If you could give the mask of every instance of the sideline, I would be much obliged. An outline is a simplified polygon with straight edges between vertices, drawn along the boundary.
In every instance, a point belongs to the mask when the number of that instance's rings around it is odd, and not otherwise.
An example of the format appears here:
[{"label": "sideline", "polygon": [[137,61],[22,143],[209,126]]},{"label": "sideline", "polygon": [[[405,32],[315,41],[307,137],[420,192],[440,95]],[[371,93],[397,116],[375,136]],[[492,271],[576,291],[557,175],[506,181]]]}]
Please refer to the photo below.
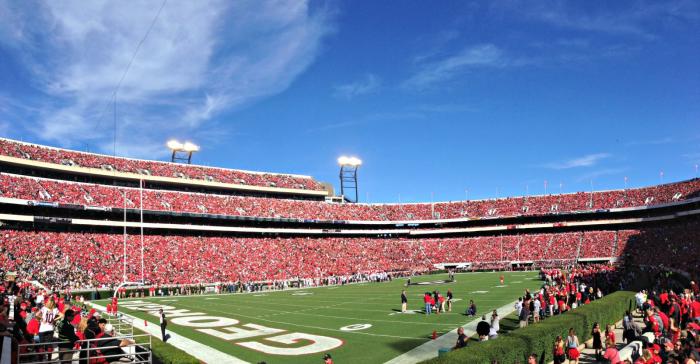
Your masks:
[{"label": "sideline", "polygon": [[[387,364],[412,364],[424,361],[438,356],[438,350],[442,348],[452,348],[456,342],[457,338],[457,328],[433,340],[429,341],[384,363]],[[517,301],[513,301],[497,309],[498,314],[502,319],[515,311],[514,306]],[[482,320],[478,318],[462,326],[467,337],[472,337],[476,332],[476,325]]]},{"label": "sideline", "polygon": [[[321,289],[325,288],[329,289],[333,287],[338,288],[345,286],[356,285],[361,285],[369,283],[376,284],[389,283],[399,279],[405,279],[405,277],[399,277],[390,281],[372,282],[365,281],[363,282],[352,282],[344,284],[327,285],[323,286],[301,287],[295,287],[278,290],[265,290],[246,292],[224,293],[180,295],[149,296],[137,297],[131,297],[119,298],[119,302],[127,302],[131,300],[156,299],[180,298],[199,297],[215,297],[237,295],[237,296],[259,294],[265,294],[281,292],[287,292],[299,290],[314,289]],[[112,296],[98,299],[93,301],[104,301],[111,300]]]},{"label": "sideline", "polygon": [[[247,362],[230,355],[217,350],[168,330],[169,337],[168,343],[179,349],[184,351],[205,363],[222,363],[247,364]],[[159,325],[151,323],[151,325],[145,326],[144,320],[129,314],[121,312],[123,315],[133,319],[133,326],[149,334],[159,340],[161,340],[161,334]],[[106,311],[106,307],[90,302],[85,302],[101,312]]]}]

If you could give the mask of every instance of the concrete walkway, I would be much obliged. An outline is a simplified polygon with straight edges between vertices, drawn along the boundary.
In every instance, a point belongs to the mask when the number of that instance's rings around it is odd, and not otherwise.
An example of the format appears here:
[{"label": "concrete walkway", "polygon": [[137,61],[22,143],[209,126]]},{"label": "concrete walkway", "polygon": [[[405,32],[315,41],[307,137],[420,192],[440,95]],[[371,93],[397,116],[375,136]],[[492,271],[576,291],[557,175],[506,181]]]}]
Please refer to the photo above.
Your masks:
[{"label": "concrete walkway", "polygon": [[[386,362],[385,364],[412,364],[433,358],[438,356],[438,350],[445,348],[453,348],[457,340],[457,327],[455,329],[435,339],[425,343],[417,347]],[[467,337],[473,337],[476,333],[476,327],[481,318],[478,318],[462,326]],[[504,318],[516,310],[514,310],[515,301],[496,309],[500,318]],[[487,314],[487,319],[491,316]]]}]

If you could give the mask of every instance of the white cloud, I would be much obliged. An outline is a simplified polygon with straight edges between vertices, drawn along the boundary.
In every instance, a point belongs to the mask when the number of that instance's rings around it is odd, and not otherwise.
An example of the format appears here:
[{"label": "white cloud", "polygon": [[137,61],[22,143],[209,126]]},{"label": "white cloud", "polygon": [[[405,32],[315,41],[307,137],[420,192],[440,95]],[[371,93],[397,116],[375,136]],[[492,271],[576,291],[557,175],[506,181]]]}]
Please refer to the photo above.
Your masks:
[{"label": "white cloud", "polygon": [[595,153],[572,159],[561,162],[556,162],[548,163],[544,165],[547,168],[559,170],[566,169],[576,168],[581,167],[588,167],[596,165],[600,161],[610,157],[610,153]]},{"label": "white cloud", "polygon": [[515,0],[508,2],[494,2],[493,6],[499,14],[504,10],[508,12],[519,19],[527,19],[548,24],[560,28],[564,28],[576,31],[603,33],[619,36],[635,37],[645,40],[652,40],[657,38],[661,28],[652,28],[649,24],[654,21],[662,21],[663,28],[672,29],[675,25],[700,19],[700,7],[697,1],[691,0],[647,1],[642,0],[619,6],[614,5],[598,7],[582,6],[583,3],[558,0],[543,3]]},{"label": "white cloud", "polygon": [[[211,0],[207,1],[171,1],[166,4],[148,37],[141,46],[118,92],[117,105],[118,135],[126,137],[118,141],[120,153],[148,153],[140,145],[146,143],[161,145],[168,136],[190,134],[197,128],[207,128],[207,122],[223,112],[235,109],[284,90],[315,60],[325,36],[332,32],[331,15],[326,9],[311,9],[305,1],[282,1],[268,2]],[[139,42],[143,38],[162,2],[158,1],[132,1],[128,3],[108,1],[89,1],[12,2],[0,0],[0,18],[9,20],[0,27],[0,42],[14,50],[14,54],[26,64],[35,84],[47,97],[31,127],[40,138],[69,146],[91,139],[107,152],[112,136],[112,107],[110,99]]]},{"label": "white cloud", "polygon": [[334,96],[347,99],[351,99],[357,96],[364,95],[376,92],[381,85],[381,80],[373,74],[367,74],[362,79],[343,85],[338,85],[334,87]]},{"label": "white cloud", "polygon": [[418,71],[406,80],[403,84],[404,88],[415,89],[422,89],[430,87],[438,83],[452,79],[455,76],[473,68],[482,67],[503,67],[511,64],[505,57],[503,51],[499,48],[492,44],[482,44],[464,48],[459,53],[436,60],[424,62]]}]

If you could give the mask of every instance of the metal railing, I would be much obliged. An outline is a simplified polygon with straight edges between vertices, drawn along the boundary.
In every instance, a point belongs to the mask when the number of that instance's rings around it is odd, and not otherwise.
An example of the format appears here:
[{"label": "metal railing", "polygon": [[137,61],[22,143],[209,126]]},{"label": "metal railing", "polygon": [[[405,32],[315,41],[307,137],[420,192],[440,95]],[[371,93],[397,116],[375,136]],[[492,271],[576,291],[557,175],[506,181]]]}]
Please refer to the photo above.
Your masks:
[{"label": "metal railing", "polygon": [[24,344],[18,345],[18,364],[79,363],[95,364],[97,363],[116,362],[140,364],[152,364],[152,336],[147,334],[134,335],[133,319],[120,315],[116,316],[106,316],[108,323],[112,325],[114,329],[112,333],[115,336],[105,336],[93,339],[80,340],[71,348],[59,348],[59,344],[66,343],[54,338],[49,342]]}]

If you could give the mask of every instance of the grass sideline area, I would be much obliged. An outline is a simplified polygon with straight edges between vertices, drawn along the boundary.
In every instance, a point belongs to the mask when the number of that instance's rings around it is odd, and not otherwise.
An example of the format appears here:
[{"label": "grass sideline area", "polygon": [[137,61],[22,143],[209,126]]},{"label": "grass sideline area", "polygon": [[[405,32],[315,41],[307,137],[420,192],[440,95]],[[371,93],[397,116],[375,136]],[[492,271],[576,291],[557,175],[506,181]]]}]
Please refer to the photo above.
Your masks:
[{"label": "grass sideline area", "polygon": [[[177,320],[169,319],[168,330],[244,361],[275,363],[300,363],[319,362],[326,351],[294,355],[265,353],[240,344],[253,341],[285,350],[308,346],[312,341],[306,340],[284,343],[274,342],[276,335],[299,333],[329,337],[343,342],[340,346],[328,351],[336,362],[382,363],[431,340],[433,331],[441,335],[475,319],[463,315],[471,298],[475,301],[480,315],[514,301],[527,289],[537,289],[542,285],[537,272],[484,272],[456,274],[456,282],[445,282],[448,278],[446,274],[431,275],[412,277],[412,286],[404,287],[406,280],[402,279],[381,283],[367,283],[297,290],[259,292],[255,293],[194,296],[175,296],[120,300],[120,311],[157,325],[158,318],[144,310],[128,309],[129,301],[141,300],[149,304],[166,305],[178,310],[188,310],[206,315],[233,319],[237,329],[250,330],[251,324],[279,330],[275,333],[242,339],[225,340],[200,331],[205,326],[197,327],[178,325]],[[438,290],[443,294],[452,289],[456,301],[450,313],[426,316],[422,314],[423,306],[422,296],[424,292]],[[409,313],[400,313],[400,292],[406,288],[409,301]],[[161,348],[155,343],[163,344],[154,338],[154,350],[159,357],[168,357],[157,351],[168,350],[169,344]],[[499,277],[502,273],[505,277],[505,284],[500,286]],[[95,302],[105,306],[107,300]],[[215,327],[218,331],[225,330],[221,327]]]},{"label": "grass sideline area", "polygon": [[450,352],[438,358],[422,362],[426,364],[461,363],[490,364],[494,359],[501,363],[525,362],[529,354],[545,355],[545,362],[552,362],[552,346],[557,334],[565,338],[569,328],[573,327],[581,344],[589,339],[593,323],[597,322],[603,327],[609,323],[615,323],[621,319],[625,311],[634,307],[634,292],[626,291],[618,291],[591,303],[564,314],[548,318],[537,324],[530,324],[527,328],[517,329],[501,335],[496,339],[483,342],[470,342],[467,348]]},{"label": "grass sideline area", "polygon": [[[164,342],[157,338],[152,338],[151,342],[153,359],[153,364],[200,364],[200,361],[186,352],[175,347],[174,346]],[[134,328],[134,335],[140,335],[147,333],[136,328]],[[136,340],[137,344],[142,344],[146,342],[146,340]]]}]

